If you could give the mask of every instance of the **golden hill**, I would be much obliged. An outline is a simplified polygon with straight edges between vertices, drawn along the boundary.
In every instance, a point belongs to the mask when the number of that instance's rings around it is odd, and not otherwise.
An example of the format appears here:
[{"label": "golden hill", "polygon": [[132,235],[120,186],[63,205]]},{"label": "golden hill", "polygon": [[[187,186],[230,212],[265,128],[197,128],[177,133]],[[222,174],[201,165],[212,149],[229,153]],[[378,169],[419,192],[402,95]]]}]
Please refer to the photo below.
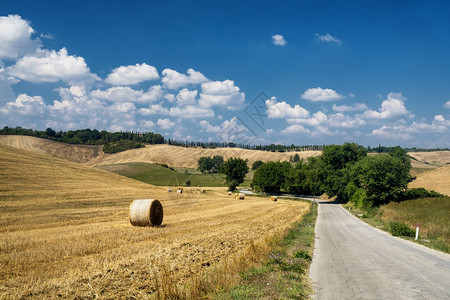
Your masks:
[{"label": "golden hill", "polygon": [[[239,201],[227,195],[225,188],[208,189],[204,194],[201,189],[187,188],[183,194],[169,193],[163,187],[156,187],[80,164],[11,147],[0,144],[0,299],[41,298],[148,298],[158,289],[198,279],[199,274],[219,266],[226,260],[230,264],[233,256],[245,259],[249,253],[255,255],[255,250],[264,248],[266,238],[287,230],[292,222],[298,221],[309,208],[309,203],[284,200],[272,202],[266,198],[254,197]],[[133,199],[155,198],[160,200],[164,207],[163,226],[158,228],[137,228],[130,225],[128,217],[130,204]]]},{"label": "golden hill", "polygon": [[409,184],[409,188],[419,188],[421,187],[429,190],[433,190],[442,194],[450,196],[450,165],[445,165],[445,166],[429,171],[419,174],[415,180]]},{"label": "golden hill", "polygon": [[133,162],[142,162],[166,164],[173,167],[197,168],[199,158],[205,156],[211,157],[215,155],[223,156],[225,161],[231,157],[238,157],[249,160],[250,167],[254,161],[260,160],[264,162],[269,161],[286,161],[297,153],[299,154],[300,158],[304,159],[308,157],[321,155],[321,151],[280,152],[273,152],[235,148],[219,148],[213,149],[193,148],[189,148],[167,145],[151,145],[144,148],[135,149],[109,155],[105,154],[97,157],[87,163],[94,166]]},{"label": "golden hill", "polygon": [[[423,162],[430,165],[438,166],[442,166],[446,164],[450,163],[450,151],[434,151],[432,152],[412,152],[408,153],[408,154],[416,159],[421,162]],[[413,159],[412,162],[414,162]]]},{"label": "golden hill", "polygon": [[0,135],[0,145],[4,145],[26,150],[37,153],[49,155],[71,161],[82,163],[89,161],[93,158],[103,153],[102,146],[88,145],[72,145],[34,137],[27,136],[7,135]]}]

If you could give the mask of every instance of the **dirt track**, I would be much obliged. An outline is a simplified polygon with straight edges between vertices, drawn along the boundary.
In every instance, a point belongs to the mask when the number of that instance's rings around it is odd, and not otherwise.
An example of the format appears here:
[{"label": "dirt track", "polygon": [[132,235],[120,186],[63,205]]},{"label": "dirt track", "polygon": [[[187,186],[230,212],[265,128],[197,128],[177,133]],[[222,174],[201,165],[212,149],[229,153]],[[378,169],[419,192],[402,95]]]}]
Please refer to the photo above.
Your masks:
[{"label": "dirt track", "polygon": [[[289,227],[292,222],[298,221],[309,208],[309,203],[282,200],[272,203],[268,198],[248,197],[244,200],[237,200],[227,195],[225,189],[212,188],[204,194],[198,189],[185,189],[185,194],[168,193],[166,189],[149,185],[89,167],[0,145],[0,251],[0,298],[57,297],[97,297],[110,298],[143,297],[152,292],[155,282],[167,270],[176,282],[209,270],[224,262],[225,258],[241,253],[254,241],[258,242]],[[165,214],[162,228],[133,228],[128,221],[129,205],[133,199],[154,198],[161,200]]]}]

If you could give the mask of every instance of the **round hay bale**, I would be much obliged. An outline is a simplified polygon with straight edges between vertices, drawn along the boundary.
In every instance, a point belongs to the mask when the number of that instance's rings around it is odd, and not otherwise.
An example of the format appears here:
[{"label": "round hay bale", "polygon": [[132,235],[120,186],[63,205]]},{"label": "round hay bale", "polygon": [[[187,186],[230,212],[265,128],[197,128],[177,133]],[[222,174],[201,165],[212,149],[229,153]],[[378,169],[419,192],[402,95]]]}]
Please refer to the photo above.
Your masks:
[{"label": "round hay bale", "polygon": [[241,200],[245,199],[245,194],[241,193],[237,193],[239,194],[235,194],[237,195],[236,198],[237,199]]},{"label": "round hay bale", "polygon": [[277,200],[277,196],[271,196],[270,199],[271,201],[276,202]]},{"label": "round hay bale", "polygon": [[180,190],[181,189],[177,190],[177,194],[178,193],[182,194],[183,190],[182,189]]},{"label": "round hay bale", "polygon": [[232,195],[232,192],[230,191],[228,191],[228,195]]},{"label": "round hay bale", "polygon": [[172,191],[169,187],[168,192],[172,192]]},{"label": "round hay bale", "polygon": [[204,189],[203,188],[201,192],[203,193],[206,193],[206,190]]},{"label": "round hay bale", "polygon": [[130,221],[133,226],[157,226],[161,225],[163,218],[163,209],[162,205],[159,200],[151,199],[137,199],[139,200],[134,200],[130,206]]}]

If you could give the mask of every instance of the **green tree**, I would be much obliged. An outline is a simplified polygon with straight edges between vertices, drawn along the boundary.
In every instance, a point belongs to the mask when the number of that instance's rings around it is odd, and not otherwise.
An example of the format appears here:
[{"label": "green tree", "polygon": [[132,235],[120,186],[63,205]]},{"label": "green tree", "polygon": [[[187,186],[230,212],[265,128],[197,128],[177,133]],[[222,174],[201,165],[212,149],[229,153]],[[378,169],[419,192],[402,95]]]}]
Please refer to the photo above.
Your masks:
[{"label": "green tree", "polygon": [[198,170],[202,172],[203,173],[210,172],[213,167],[213,159],[210,157],[200,157],[198,161]]},{"label": "green tree", "polygon": [[249,170],[248,165],[247,166],[248,159],[244,160],[240,158],[230,158],[225,162],[223,164],[222,171],[226,176],[226,180],[228,184],[236,183],[236,185],[238,185],[244,182],[244,179]]},{"label": "green tree", "polygon": [[212,158],[212,165],[211,172],[213,173],[217,173],[221,172],[222,167],[224,162],[224,160],[222,156],[217,155]]},{"label": "green tree", "polygon": [[263,164],[264,163],[260,160],[255,161],[252,165],[252,170],[256,170],[257,168]]},{"label": "green tree", "polygon": [[268,162],[261,165],[255,172],[253,179],[253,186],[258,190],[269,193],[278,193],[283,188],[287,178],[292,168],[291,164],[287,162]]}]

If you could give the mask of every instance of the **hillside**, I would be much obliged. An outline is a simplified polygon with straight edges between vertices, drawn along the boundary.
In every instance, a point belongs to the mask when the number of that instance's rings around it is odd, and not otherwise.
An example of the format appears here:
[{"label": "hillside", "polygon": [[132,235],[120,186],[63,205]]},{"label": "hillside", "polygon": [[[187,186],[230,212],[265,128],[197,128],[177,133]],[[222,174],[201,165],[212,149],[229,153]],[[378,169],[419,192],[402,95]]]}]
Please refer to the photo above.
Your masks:
[{"label": "hillside", "polygon": [[450,196],[450,165],[445,165],[445,166],[419,174],[415,180],[409,184],[409,188],[417,188],[421,187],[438,192],[445,195]]},{"label": "hillside", "polygon": [[450,151],[435,151],[431,152],[409,152],[408,154],[416,159],[421,162],[425,163],[429,165],[440,166],[442,166],[446,164],[450,164]]},{"label": "hillside", "polygon": [[77,145],[67,144],[39,138],[27,136],[13,135],[0,135],[0,145],[10,146],[15,148],[27,150],[35,153],[44,154],[71,161],[82,163],[90,161],[95,157],[103,154],[102,146],[90,145]]},{"label": "hillside", "polygon": [[249,165],[258,160],[264,161],[285,161],[297,153],[299,154],[300,158],[304,159],[308,157],[321,155],[321,151],[282,152],[273,152],[233,148],[219,148],[213,149],[193,148],[189,148],[167,145],[150,145],[143,148],[135,149],[109,155],[105,154],[97,157],[87,163],[94,166],[116,164],[120,163],[141,162],[166,164],[174,167],[197,168],[197,163],[199,158],[205,156],[211,156],[218,155],[223,156],[225,160],[231,157],[238,157],[249,160]]},{"label": "hillside", "polygon": [[[202,194],[199,188],[185,188],[184,194],[168,193],[165,188],[153,186],[101,170],[60,159],[6,146],[0,145],[0,299],[39,298],[104,298],[108,299],[129,298],[148,298],[159,288],[198,279],[199,274],[211,270],[232,256],[244,257],[248,247],[259,247],[265,243],[267,237],[287,230],[292,222],[299,221],[309,209],[309,203],[284,200],[272,202],[266,198],[252,197],[241,202],[226,194],[226,188],[213,188]],[[133,228],[129,222],[129,206],[133,199],[155,198],[160,200],[164,207],[163,226],[158,228]]]}]

